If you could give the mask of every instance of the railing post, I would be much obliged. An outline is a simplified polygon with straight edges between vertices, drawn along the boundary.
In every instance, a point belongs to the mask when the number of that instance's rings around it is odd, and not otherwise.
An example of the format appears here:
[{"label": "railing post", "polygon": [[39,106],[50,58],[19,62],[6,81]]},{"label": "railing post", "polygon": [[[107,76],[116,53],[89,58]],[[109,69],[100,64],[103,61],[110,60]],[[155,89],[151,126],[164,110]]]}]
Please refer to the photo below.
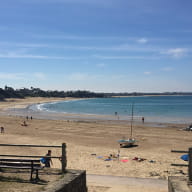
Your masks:
[{"label": "railing post", "polygon": [[62,155],[61,159],[62,167],[62,173],[64,173],[66,168],[67,163],[66,154],[66,144],[64,143],[62,143]]},{"label": "railing post", "polygon": [[188,171],[189,177],[189,181],[192,182],[192,147],[190,148],[189,149],[189,162]]}]

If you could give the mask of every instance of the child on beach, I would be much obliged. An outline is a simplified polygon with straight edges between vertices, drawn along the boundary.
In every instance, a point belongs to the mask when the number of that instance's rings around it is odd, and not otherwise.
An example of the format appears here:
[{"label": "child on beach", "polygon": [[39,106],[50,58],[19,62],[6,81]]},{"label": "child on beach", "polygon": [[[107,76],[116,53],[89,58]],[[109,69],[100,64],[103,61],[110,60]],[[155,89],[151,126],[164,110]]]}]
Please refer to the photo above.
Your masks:
[{"label": "child on beach", "polygon": [[53,165],[51,157],[51,150],[48,150],[48,153],[44,156],[46,157],[41,158],[41,162],[45,164],[45,167],[49,167],[50,169],[51,165],[52,163]]}]

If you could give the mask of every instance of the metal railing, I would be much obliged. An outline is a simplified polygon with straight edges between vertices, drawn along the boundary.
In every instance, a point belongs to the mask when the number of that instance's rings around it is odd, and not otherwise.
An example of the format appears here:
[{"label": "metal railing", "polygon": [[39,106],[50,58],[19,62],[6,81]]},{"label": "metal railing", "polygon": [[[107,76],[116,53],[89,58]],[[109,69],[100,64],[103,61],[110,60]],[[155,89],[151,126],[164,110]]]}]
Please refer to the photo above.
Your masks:
[{"label": "metal railing", "polygon": [[189,157],[188,161],[188,165],[186,164],[170,164],[173,166],[188,166],[188,170],[189,182],[192,182],[192,146],[188,151],[178,150],[171,150],[171,152],[180,153],[188,153]]}]

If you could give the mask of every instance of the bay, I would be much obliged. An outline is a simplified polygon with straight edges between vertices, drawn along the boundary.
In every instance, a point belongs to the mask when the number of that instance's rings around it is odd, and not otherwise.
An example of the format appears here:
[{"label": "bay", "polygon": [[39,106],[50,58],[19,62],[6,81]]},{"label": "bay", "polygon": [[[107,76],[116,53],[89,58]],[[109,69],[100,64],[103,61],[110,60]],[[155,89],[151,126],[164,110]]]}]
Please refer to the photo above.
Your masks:
[{"label": "bay", "polygon": [[36,108],[41,111],[63,113],[75,114],[100,115],[108,115],[114,118],[118,117],[120,119],[126,119],[130,118],[132,111],[132,106],[134,109],[134,119],[139,120],[143,117],[148,121],[178,123],[188,123],[192,122],[192,96],[144,96],[140,97],[119,97],[105,98],[83,99],[66,101],[40,104]]}]

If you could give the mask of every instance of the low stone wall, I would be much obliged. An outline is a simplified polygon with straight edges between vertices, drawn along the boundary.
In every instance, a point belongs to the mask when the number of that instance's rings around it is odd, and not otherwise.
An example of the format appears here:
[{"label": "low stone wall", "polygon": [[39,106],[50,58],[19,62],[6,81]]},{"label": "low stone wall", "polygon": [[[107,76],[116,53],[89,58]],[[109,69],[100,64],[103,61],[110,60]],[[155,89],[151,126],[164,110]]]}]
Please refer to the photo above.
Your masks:
[{"label": "low stone wall", "polygon": [[87,192],[86,179],[86,173],[85,171],[75,170],[67,170],[65,171],[67,172],[60,177],[62,178],[55,182],[50,185],[48,185],[44,191],[41,192]]},{"label": "low stone wall", "polygon": [[192,186],[190,185],[188,185],[188,179],[187,177],[177,176],[170,176],[168,179],[168,186],[169,192],[192,192]]}]

